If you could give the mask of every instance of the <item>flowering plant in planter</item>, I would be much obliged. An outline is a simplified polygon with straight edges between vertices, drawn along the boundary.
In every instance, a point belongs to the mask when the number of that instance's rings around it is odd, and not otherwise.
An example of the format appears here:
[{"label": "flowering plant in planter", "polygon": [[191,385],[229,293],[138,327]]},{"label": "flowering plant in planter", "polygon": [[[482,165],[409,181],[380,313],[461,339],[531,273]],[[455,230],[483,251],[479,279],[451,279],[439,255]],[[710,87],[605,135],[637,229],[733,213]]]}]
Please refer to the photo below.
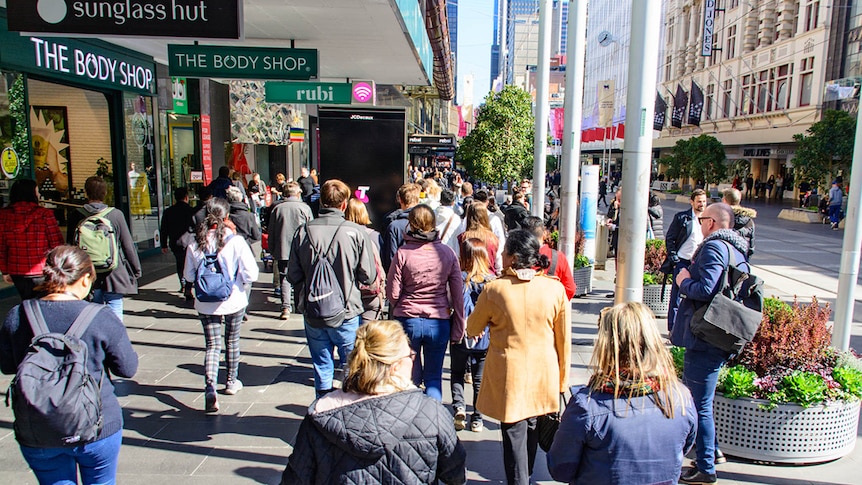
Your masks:
[{"label": "flowering plant in planter", "polygon": [[664,276],[661,270],[662,263],[666,259],[667,253],[664,240],[658,239],[651,239],[646,241],[645,251],[643,285],[655,285],[660,283]]},{"label": "flowering plant in planter", "polygon": [[830,311],[828,304],[821,307],[815,297],[808,306],[795,301],[791,305],[774,298],[764,300],[763,320],[760,328],[752,341],[743,348],[742,352],[730,360],[719,375],[717,390],[730,399],[744,397],[767,400],[770,408],[780,403],[794,403],[806,407],[829,401],[852,401],[862,398],[862,362],[854,351],[841,352],[830,346],[831,332],[828,322]]}]

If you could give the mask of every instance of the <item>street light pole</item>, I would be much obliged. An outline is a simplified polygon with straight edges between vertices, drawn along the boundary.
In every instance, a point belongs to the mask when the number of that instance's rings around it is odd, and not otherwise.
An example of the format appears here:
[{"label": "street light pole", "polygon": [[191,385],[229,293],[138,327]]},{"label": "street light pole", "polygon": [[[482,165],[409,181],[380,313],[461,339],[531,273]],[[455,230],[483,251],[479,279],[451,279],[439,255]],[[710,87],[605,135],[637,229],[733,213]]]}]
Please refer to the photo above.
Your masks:
[{"label": "street light pole", "polygon": [[587,0],[574,0],[569,2],[566,80],[564,106],[565,121],[564,138],[562,146],[561,189],[560,199],[561,204],[560,246],[568,261],[574,263],[578,204],[578,176],[580,161],[580,154],[584,85],[586,42]]},{"label": "street light pole", "polygon": [[624,141],[622,180],[622,189],[617,257],[620,266],[616,272],[615,303],[643,301],[643,280],[644,250],[646,241],[647,213],[653,132],[654,104],[659,51],[661,0],[639,0],[632,3],[631,29],[629,57],[626,108],[626,135]]},{"label": "street light pole", "polygon": [[539,43],[537,65],[537,85],[535,105],[534,154],[533,185],[533,202],[531,206],[531,214],[542,218],[544,209],[546,158],[549,106],[549,87],[551,35],[550,15],[552,7],[551,0],[540,0],[539,7]]}]

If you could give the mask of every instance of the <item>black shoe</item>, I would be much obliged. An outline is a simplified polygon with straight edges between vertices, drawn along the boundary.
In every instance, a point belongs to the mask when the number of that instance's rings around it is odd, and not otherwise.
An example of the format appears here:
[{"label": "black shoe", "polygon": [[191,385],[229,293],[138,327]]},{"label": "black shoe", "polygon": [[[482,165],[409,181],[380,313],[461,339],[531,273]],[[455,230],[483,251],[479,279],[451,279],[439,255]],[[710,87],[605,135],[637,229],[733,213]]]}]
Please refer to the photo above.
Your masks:
[{"label": "black shoe", "polygon": [[[725,456],[720,450],[716,450],[715,453],[714,464],[717,465],[723,464],[727,462],[727,458]],[[692,460],[690,463],[691,468],[692,467],[696,467],[696,460]]]},{"label": "black shoe", "polygon": [[679,482],[683,483],[696,485],[717,483],[717,478],[716,474],[709,474],[701,472],[698,468],[694,467],[689,469],[681,475]]}]

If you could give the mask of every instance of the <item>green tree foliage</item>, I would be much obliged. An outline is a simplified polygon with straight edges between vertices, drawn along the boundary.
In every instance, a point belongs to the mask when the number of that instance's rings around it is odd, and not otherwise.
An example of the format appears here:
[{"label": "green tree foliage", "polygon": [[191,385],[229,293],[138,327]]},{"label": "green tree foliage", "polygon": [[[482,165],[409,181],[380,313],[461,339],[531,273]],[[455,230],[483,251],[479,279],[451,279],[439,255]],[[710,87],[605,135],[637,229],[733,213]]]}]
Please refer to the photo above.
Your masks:
[{"label": "green tree foliage", "polygon": [[795,157],[793,162],[799,173],[800,180],[813,180],[817,186],[824,186],[842,170],[846,180],[849,176],[853,152],[856,124],[855,119],[847,112],[835,110],[824,111],[822,120],[815,123],[807,130],[807,134],[796,134],[793,138],[798,144]]},{"label": "green tree foliage", "polygon": [[662,158],[661,163],[667,167],[667,173],[670,178],[684,179],[689,177],[704,181],[707,185],[719,183],[727,177],[727,166],[725,162],[726,155],[723,144],[713,136],[705,134],[691,138],[678,140],[674,146],[672,155]]},{"label": "green tree foliage", "polygon": [[534,133],[534,117],[532,113],[530,94],[511,84],[498,93],[490,93],[485,99],[485,103],[481,108],[474,128],[459,144],[456,157],[472,176],[492,184],[499,184],[505,181],[513,181],[532,173]]}]

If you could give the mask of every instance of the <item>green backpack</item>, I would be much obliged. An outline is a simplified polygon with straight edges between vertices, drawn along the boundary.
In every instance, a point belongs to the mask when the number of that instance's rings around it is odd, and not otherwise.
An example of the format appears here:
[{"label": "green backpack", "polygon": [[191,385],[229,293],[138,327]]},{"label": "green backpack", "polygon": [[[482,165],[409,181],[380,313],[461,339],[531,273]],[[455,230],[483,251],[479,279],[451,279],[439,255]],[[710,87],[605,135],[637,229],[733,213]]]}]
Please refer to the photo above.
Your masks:
[{"label": "green backpack", "polygon": [[77,226],[75,239],[77,246],[86,252],[90,257],[97,273],[109,273],[118,267],[120,258],[116,233],[112,223],[105,216],[114,208],[108,207],[95,214],[91,214],[82,208],[80,212],[86,216]]}]

